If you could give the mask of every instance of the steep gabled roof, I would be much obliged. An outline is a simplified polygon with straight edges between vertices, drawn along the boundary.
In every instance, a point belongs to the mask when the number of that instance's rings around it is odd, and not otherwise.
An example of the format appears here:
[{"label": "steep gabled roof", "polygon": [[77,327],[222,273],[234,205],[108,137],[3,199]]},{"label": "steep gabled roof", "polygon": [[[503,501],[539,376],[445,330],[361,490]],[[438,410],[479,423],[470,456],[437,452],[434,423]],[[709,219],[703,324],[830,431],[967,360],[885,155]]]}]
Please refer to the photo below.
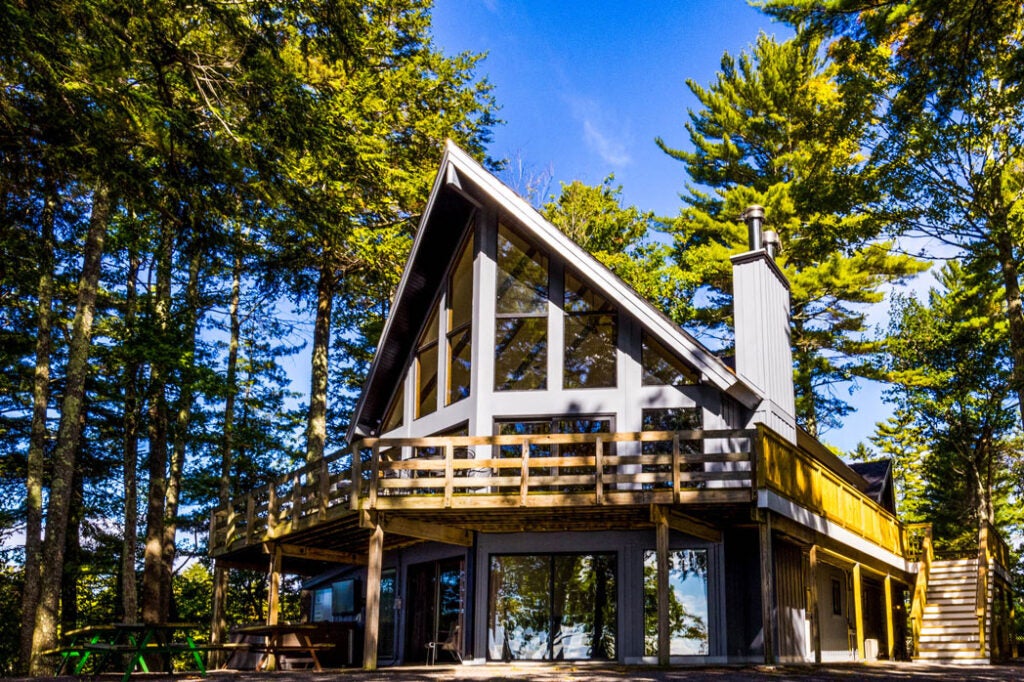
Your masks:
[{"label": "steep gabled roof", "polygon": [[466,153],[449,141],[425,211],[419,223],[418,230],[375,356],[354,413],[347,440],[375,432],[405,372],[415,344],[427,319],[474,209],[489,204],[511,218],[525,237],[563,260],[608,299],[616,302],[620,310],[638,320],[644,329],[667,348],[688,362],[701,373],[703,381],[752,408],[758,404],[760,397],[756,390],[741,380],[733,370],[597,260],[542,217],[536,210]]},{"label": "steep gabled roof", "polygon": [[851,469],[861,476],[867,483],[864,493],[887,509],[894,512],[894,496],[892,476],[893,463],[890,458],[866,462],[856,462],[849,465]]}]

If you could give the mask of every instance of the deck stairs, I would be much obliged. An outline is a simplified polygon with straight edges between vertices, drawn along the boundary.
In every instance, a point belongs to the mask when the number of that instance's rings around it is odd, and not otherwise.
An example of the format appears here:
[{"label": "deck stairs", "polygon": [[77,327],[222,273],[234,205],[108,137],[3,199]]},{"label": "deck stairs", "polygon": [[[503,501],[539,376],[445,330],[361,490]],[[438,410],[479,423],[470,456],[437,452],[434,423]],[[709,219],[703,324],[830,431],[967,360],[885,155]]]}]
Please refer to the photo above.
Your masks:
[{"label": "deck stairs", "polygon": [[976,597],[978,576],[977,559],[938,560],[932,563],[929,575],[918,653],[914,660],[966,664],[985,664],[990,663],[988,653],[981,650],[979,638],[978,619],[976,613]]}]

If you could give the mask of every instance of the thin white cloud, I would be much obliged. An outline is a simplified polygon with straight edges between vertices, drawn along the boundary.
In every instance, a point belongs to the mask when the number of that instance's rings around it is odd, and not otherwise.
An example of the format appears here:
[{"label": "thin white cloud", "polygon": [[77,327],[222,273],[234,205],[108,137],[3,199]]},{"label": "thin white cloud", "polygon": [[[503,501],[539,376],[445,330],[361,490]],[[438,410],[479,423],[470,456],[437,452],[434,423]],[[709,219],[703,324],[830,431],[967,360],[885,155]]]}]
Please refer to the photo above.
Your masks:
[{"label": "thin white cloud", "polygon": [[498,13],[499,0],[481,0],[484,7],[488,10],[493,13]]},{"label": "thin white cloud", "polygon": [[584,142],[591,151],[595,153],[607,164],[614,167],[621,167],[629,164],[632,160],[628,150],[628,133],[619,130],[615,130],[615,126],[609,124],[605,112],[595,100],[581,98],[570,98],[569,101],[573,117],[581,124]]}]

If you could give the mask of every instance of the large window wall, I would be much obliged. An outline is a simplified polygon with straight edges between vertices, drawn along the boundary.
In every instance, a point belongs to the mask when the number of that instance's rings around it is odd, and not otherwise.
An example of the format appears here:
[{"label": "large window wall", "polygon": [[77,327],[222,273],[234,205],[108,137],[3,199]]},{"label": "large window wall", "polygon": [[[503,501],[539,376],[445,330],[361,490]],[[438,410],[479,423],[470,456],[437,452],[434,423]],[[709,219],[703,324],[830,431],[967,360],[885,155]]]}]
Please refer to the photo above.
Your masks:
[{"label": "large window wall", "polygon": [[616,555],[612,553],[577,554],[491,555],[489,564],[488,659],[495,660],[609,660],[616,658],[617,626],[617,595]]}]

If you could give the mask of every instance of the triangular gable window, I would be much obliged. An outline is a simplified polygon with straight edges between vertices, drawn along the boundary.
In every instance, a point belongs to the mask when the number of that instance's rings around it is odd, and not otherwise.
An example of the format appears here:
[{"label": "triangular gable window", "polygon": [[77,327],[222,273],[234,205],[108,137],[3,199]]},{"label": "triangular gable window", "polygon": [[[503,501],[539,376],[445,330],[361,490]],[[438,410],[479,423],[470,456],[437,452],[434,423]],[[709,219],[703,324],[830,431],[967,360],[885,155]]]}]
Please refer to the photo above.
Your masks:
[{"label": "triangular gable window", "polygon": [[699,384],[699,373],[687,364],[675,356],[659,343],[644,333],[642,343],[642,351],[643,385],[667,385],[674,386]]}]

